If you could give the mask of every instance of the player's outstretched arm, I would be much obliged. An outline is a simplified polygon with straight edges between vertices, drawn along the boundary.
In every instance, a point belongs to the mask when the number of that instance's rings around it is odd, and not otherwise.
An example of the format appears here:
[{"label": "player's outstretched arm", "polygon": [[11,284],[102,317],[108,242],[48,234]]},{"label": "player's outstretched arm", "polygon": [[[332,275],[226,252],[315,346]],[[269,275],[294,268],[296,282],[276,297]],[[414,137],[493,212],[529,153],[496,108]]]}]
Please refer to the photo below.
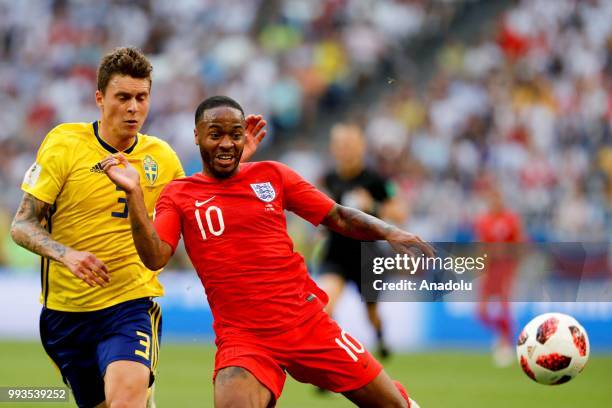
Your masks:
[{"label": "player's outstretched arm", "polygon": [[261,115],[249,115],[245,118],[246,124],[245,132],[246,140],[241,161],[244,162],[249,161],[256,151],[259,144],[264,138],[267,132],[264,128],[267,123]]},{"label": "player's outstretched arm", "polygon": [[126,192],[128,211],[134,243],[140,258],[146,267],[152,270],[157,270],[162,268],[166,265],[172,254],[172,249],[170,245],[160,239],[151,220],[149,219],[145,204],[144,197],[140,184],[140,176],[138,172],[128,161],[122,154],[115,156],[110,156],[104,159],[101,163],[102,167],[107,175],[115,184]]},{"label": "player's outstretched arm", "polygon": [[70,269],[72,273],[93,287],[97,285],[104,286],[110,279],[106,265],[89,252],[77,251],[52,239],[48,231],[43,228],[41,222],[49,212],[51,206],[29,194],[25,193],[11,225],[11,238],[19,245],[37,254],[60,262]]},{"label": "player's outstretched arm", "polygon": [[402,230],[383,221],[375,217],[353,208],[336,204],[323,220],[322,224],[334,231],[341,234],[354,239],[367,241],[382,240],[386,240],[397,251],[403,253],[409,252],[411,248],[418,247],[426,256],[431,257],[435,254],[432,247],[416,235]]}]

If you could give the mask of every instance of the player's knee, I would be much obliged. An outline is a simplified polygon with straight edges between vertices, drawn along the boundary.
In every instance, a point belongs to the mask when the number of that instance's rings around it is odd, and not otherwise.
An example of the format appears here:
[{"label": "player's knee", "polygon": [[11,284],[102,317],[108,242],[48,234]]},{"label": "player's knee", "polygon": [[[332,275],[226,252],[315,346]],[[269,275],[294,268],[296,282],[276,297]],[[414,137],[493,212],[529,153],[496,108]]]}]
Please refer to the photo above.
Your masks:
[{"label": "player's knee", "polygon": [[400,397],[375,395],[368,395],[368,396],[344,393],[344,395],[352,401],[359,406],[364,406],[382,408],[409,408],[408,401]]},{"label": "player's knee", "polygon": [[388,408],[409,408],[409,403],[404,398],[396,396],[390,396],[384,399],[379,399],[374,406]]},{"label": "player's knee", "polygon": [[259,408],[259,405],[256,405],[253,400],[249,395],[247,395],[242,391],[235,391],[232,393],[228,392],[224,392],[216,396],[215,401],[215,408],[239,408],[243,407],[248,408]]},{"label": "player's knee", "polygon": [[246,369],[239,367],[229,367],[220,370],[215,379],[215,408],[237,408],[241,407],[252,408],[266,407],[270,400],[271,396],[270,392],[253,377]]},{"label": "player's knee", "polygon": [[142,407],[146,407],[147,401],[146,392],[143,393],[140,387],[132,386],[126,384],[121,390],[117,390],[114,392],[109,392],[106,398],[106,406],[109,408]]},{"label": "player's knee", "polygon": [[135,407],[145,407],[146,405],[149,376],[150,372],[147,367],[139,363],[128,361],[119,361],[110,364],[107,369],[105,377],[105,387],[106,405],[110,408]]},{"label": "player's knee", "polygon": [[226,388],[215,393],[215,408],[265,408],[269,403],[269,398],[259,392],[259,390],[249,389],[242,389],[240,388],[231,390]]},{"label": "player's knee", "polygon": [[383,370],[375,379],[363,387],[355,390],[342,393],[358,406],[362,406],[386,408],[409,408],[409,398],[405,390],[401,384],[393,382]]},{"label": "player's knee", "polygon": [[134,401],[122,399],[117,399],[106,403],[106,407],[109,408],[121,408],[136,407],[140,405],[134,404]]}]

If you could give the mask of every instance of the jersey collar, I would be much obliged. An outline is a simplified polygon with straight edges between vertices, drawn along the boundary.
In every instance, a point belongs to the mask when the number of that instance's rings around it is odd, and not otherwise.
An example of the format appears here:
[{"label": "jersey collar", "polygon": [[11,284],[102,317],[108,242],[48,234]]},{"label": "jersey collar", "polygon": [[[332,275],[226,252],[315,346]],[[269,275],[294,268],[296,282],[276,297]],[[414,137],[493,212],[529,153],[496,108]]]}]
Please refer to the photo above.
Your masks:
[{"label": "jersey collar", "polygon": [[[105,142],[99,135],[99,125],[97,120],[92,123],[94,133],[96,138],[100,144],[103,148],[111,153],[119,153],[119,151],[112,146]],[[138,136],[136,136],[134,143],[128,148],[121,153],[130,154],[135,148],[138,142]]]},{"label": "jersey collar", "polygon": [[250,169],[253,162],[249,162],[245,163],[240,163],[238,172],[229,178],[221,179],[206,175],[201,170],[193,175],[198,178],[207,182],[216,183],[232,183],[241,180],[244,176],[248,169]]}]

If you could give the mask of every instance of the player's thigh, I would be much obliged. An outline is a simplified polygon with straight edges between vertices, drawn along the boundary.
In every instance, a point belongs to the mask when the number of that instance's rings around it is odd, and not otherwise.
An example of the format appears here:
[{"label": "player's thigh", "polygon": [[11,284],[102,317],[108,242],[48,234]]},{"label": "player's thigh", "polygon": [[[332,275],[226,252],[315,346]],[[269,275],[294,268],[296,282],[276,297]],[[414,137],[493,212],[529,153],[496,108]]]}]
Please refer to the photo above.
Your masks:
[{"label": "player's thigh", "polygon": [[274,399],[269,389],[259,382],[256,377],[243,367],[230,366],[220,369],[216,375],[214,385],[214,399],[216,408],[242,407],[247,408],[264,408],[269,406]]},{"label": "player's thigh", "polygon": [[106,404],[110,407],[145,407],[147,399],[147,391],[150,379],[150,368],[139,361],[114,361],[107,366],[104,378],[105,386]]},{"label": "player's thigh", "polygon": [[384,370],[370,382],[364,386],[355,390],[348,391],[343,393],[347,398],[360,407],[401,408],[408,407],[407,403]]},{"label": "player's thigh", "polygon": [[320,313],[290,333],[292,347],[286,351],[288,361],[286,367],[288,373],[298,381],[312,384],[331,391],[340,393],[358,389],[371,382],[382,370],[380,363],[369,353],[361,342],[344,330],[324,312]]}]

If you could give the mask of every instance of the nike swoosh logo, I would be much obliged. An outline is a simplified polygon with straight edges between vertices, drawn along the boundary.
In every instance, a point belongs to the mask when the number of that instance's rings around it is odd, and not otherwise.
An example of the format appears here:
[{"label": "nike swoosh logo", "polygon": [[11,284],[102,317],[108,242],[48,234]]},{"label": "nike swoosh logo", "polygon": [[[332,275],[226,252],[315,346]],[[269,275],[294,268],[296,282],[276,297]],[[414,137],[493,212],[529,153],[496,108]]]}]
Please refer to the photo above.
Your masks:
[{"label": "nike swoosh logo", "polygon": [[195,201],[195,205],[196,207],[200,207],[204,205],[214,199],[217,196],[213,196],[207,200],[201,202],[197,200]]}]

